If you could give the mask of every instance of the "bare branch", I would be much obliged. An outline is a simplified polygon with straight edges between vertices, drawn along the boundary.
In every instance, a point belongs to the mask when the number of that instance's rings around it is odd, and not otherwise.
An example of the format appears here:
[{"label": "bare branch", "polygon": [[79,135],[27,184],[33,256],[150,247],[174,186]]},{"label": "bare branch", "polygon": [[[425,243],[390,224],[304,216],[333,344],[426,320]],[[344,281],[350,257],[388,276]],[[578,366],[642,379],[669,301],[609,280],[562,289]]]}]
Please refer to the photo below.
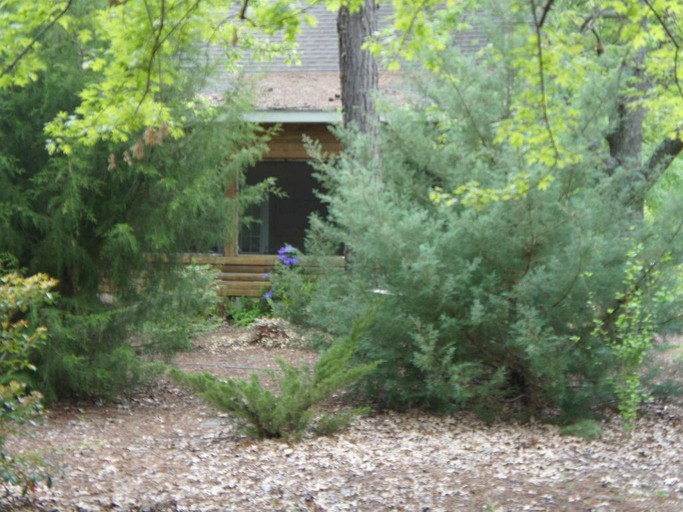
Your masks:
[{"label": "bare branch", "polygon": [[643,167],[643,173],[648,183],[654,184],[674,160],[683,150],[683,142],[681,139],[681,130],[679,129],[674,138],[667,138],[659,144]]},{"label": "bare branch", "polygon": [[545,23],[545,17],[552,6],[553,0],[549,0],[544,8],[543,17],[540,21],[537,15],[535,0],[530,0],[531,9],[533,14],[536,37],[537,54],[539,73],[542,112],[543,118],[551,143],[555,158],[555,164],[559,159],[559,154],[551,124],[549,118],[547,108],[547,97],[545,83],[545,77],[543,60],[542,37],[541,39],[542,22]]},{"label": "bare branch", "polygon": [[240,9],[238,18],[241,20],[245,20],[246,18],[246,11],[248,7],[248,4],[249,0],[244,0],[241,8]]},{"label": "bare branch", "polygon": [[57,22],[61,18],[65,15],[72,6],[73,0],[68,0],[64,8],[59,11],[54,18],[48,23],[38,32],[24,49],[17,55],[13,61],[0,72],[0,78],[13,71],[14,69],[21,60],[33,47],[47,31],[51,29]]}]

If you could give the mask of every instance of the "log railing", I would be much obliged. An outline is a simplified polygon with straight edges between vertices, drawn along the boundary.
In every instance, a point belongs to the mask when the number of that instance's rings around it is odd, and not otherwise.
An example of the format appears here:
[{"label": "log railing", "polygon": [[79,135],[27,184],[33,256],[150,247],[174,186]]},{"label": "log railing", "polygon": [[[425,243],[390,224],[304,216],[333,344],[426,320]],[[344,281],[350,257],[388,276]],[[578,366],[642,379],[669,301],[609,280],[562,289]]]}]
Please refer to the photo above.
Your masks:
[{"label": "log railing", "polygon": [[[182,254],[180,258],[180,262],[187,265],[209,265],[219,271],[218,294],[222,296],[237,296],[260,297],[270,286],[267,274],[272,271],[276,264],[278,255],[246,255],[230,256],[199,254]],[[336,267],[344,267],[344,261],[343,257],[332,257],[326,262]],[[306,265],[307,258],[302,256],[302,264]]]}]

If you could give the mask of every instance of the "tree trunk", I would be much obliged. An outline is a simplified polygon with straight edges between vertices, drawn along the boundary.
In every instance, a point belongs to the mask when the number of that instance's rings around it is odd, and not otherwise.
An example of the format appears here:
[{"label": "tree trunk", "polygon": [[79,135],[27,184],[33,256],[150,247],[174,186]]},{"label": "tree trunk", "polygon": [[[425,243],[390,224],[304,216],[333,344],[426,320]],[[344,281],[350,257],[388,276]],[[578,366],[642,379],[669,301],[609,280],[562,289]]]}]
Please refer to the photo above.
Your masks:
[{"label": "tree trunk", "polygon": [[645,50],[640,50],[631,65],[630,80],[635,81],[635,89],[639,93],[635,99],[624,95],[618,98],[615,110],[610,120],[613,130],[607,138],[611,157],[616,165],[629,170],[637,170],[641,168],[642,155],[643,127],[646,112],[644,108],[636,102],[646,94],[649,85],[644,75],[644,68]]},{"label": "tree trunk", "polygon": [[370,52],[361,48],[366,39],[377,30],[377,6],[374,0],[366,0],[358,12],[351,13],[346,6],[341,7],[338,14],[337,23],[339,42],[339,53],[341,88],[341,95],[344,126],[348,127],[353,126],[370,136],[372,145],[377,133],[376,113],[372,96],[378,88],[378,67],[376,59]]},{"label": "tree trunk", "polygon": [[644,108],[636,103],[639,98],[645,97],[652,84],[648,80],[644,73],[645,50],[641,49],[633,61],[630,79],[635,81],[635,88],[638,93],[634,99],[624,95],[618,99],[615,110],[611,118],[612,131],[607,138],[611,162],[608,166],[608,172],[613,172],[617,167],[621,167],[630,172],[633,189],[630,195],[632,205],[642,211],[647,193],[659,179],[672,162],[683,150],[683,143],[680,132],[673,138],[665,138],[654,150],[648,159],[643,163],[643,128],[646,112]]}]

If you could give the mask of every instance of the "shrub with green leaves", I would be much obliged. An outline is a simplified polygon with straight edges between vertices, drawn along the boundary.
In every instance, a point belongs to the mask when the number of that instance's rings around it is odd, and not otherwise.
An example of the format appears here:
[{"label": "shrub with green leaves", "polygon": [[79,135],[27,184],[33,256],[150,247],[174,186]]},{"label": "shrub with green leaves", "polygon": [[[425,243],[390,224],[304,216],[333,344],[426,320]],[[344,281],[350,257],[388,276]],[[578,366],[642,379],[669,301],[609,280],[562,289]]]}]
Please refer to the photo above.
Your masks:
[{"label": "shrub with green leaves", "polygon": [[226,299],[225,313],[231,323],[236,326],[245,328],[249,326],[256,320],[262,317],[269,316],[271,312],[270,306],[266,299],[261,299],[246,297],[232,297]]},{"label": "shrub with green leaves", "polygon": [[569,420],[590,416],[595,407],[620,407],[623,413],[631,416],[640,396],[635,376],[653,335],[678,316],[681,300],[677,280],[683,255],[683,197],[678,189],[661,190],[656,216],[642,215],[648,189],[642,173],[626,166],[606,168],[606,156],[594,143],[605,140],[611,129],[607,117],[594,116],[597,82],[584,83],[572,96],[553,98],[576,109],[582,131],[567,128],[557,134],[557,143],[570,159],[554,169],[545,158],[511,140],[502,129],[514,114],[507,101],[529,91],[526,83],[509,70],[507,54],[517,41],[507,41],[508,47],[489,46],[476,63],[454,53],[440,56],[443,67],[436,76],[425,69],[415,104],[386,109],[380,144],[380,161],[368,153],[367,137],[344,134],[346,152],[331,162],[317,164],[325,184],[329,222],[314,222],[311,232],[321,236],[320,246],[347,248],[347,272],[330,274],[318,285],[310,304],[314,324],[340,337],[354,321],[375,310],[375,319],[359,341],[359,357],[364,361],[387,361],[362,382],[367,397],[386,407],[401,408],[416,406],[450,410],[466,407],[491,418],[515,407],[526,415],[552,413]]},{"label": "shrub with green leaves", "polygon": [[30,352],[43,344],[46,338],[46,329],[35,324],[37,310],[44,304],[52,301],[51,289],[56,285],[56,281],[43,274],[39,274],[29,277],[24,277],[16,273],[4,273],[0,264],[0,479],[5,486],[19,486],[24,493],[33,490],[38,481],[43,480],[51,486],[51,479],[38,460],[9,453],[4,446],[7,435],[14,433],[20,427],[39,417],[42,411],[41,402],[42,395],[36,391],[28,391],[25,383],[21,381],[21,373],[28,371],[35,371],[35,367],[30,363]]},{"label": "shrub with green leaves", "polygon": [[[59,305],[42,313],[51,341],[32,355],[39,372],[25,376],[51,400],[60,397],[110,397],[137,384],[143,371],[137,354],[154,350],[166,355],[189,346],[188,338],[197,322],[195,315],[204,316],[212,288],[197,272],[167,263],[178,252],[208,252],[223,245],[234,234],[236,214],[251,201],[258,203],[272,182],[253,187],[245,185],[244,170],[254,164],[265,147],[264,131],[243,119],[248,100],[242,90],[233,90],[223,106],[213,106],[196,98],[206,74],[204,59],[183,51],[183,65],[176,68],[172,85],[163,89],[163,101],[177,112],[184,125],[175,127],[162,123],[151,126],[138,125],[110,141],[88,144],[69,143],[69,154],[51,152],[61,141],[48,139],[43,128],[60,113],[73,112],[82,100],[78,94],[91,78],[78,33],[90,31],[98,8],[94,2],[74,2],[69,11],[70,24],[57,24],[41,36],[41,52],[53,66],[25,87],[0,90],[0,255],[7,255],[30,273],[44,272],[58,279]],[[238,199],[226,197],[225,189],[236,181],[244,192]],[[108,286],[108,300],[102,301],[101,285]]]},{"label": "shrub with green leaves", "polygon": [[290,245],[285,245],[278,250],[278,259],[274,268],[269,275],[271,287],[262,297],[271,305],[274,316],[280,317],[294,324],[303,325],[308,322],[308,308],[319,277],[322,272],[323,260],[311,257],[303,258],[301,252],[296,248]]},{"label": "shrub with green leaves", "polygon": [[[351,362],[357,347],[355,336],[335,344],[323,353],[313,369],[293,366],[278,357],[279,373],[268,371],[268,376],[273,382],[277,391],[271,391],[267,385],[262,384],[258,375],[252,374],[250,380],[232,379],[222,381],[207,373],[195,374],[172,370],[172,376],[196,391],[211,404],[235,416],[246,434],[256,438],[300,439],[308,427],[316,418],[321,404],[343,389],[347,388],[376,370],[380,362],[353,366]],[[367,408],[354,408],[323,415],[317,422],[316,431],[322,434],[331,434],[346,426],[355,415],[367,412]]]}]

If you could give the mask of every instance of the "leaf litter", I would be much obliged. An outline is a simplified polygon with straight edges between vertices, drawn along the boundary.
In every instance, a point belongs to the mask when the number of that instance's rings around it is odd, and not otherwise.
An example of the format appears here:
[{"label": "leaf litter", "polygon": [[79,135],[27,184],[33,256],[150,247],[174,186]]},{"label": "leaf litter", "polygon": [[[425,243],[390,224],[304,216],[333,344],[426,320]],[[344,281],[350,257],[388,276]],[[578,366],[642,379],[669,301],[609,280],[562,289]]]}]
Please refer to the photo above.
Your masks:
[{"label": "leaf litter", "polygon": [[[240,436],[229,419],[172,382],[163,380],[133,397],[107,405],[63,403],[47,409],[47,421],[8,441],[9,449],[39,454],[53,467],[54,487],[37,487],[35,493],[23,499],[17,489],[0,496],[0,511],[211,511],[458,511],[683,511],[683,407],[674,403],[649,403],[630,437],[624,433],[618,417],[604,421],[602,438],[589,440],[559,435],[557,427],[540,423],[484,423],[469,415],[435,416],[417,412],[376,414],[356,419],[347,431],[331,437],[306,437],[297,444],[274,440],[254,441]],[[276,355],[292,363],[314,363],[316,355],[300,348],[291,336],[270,326],[259,333],[224,326],[195,340],[195,351],[178,355],[174,364],[188,371],[209,371],[223,377],[247,377],[251,372],[277,368]]]}]

